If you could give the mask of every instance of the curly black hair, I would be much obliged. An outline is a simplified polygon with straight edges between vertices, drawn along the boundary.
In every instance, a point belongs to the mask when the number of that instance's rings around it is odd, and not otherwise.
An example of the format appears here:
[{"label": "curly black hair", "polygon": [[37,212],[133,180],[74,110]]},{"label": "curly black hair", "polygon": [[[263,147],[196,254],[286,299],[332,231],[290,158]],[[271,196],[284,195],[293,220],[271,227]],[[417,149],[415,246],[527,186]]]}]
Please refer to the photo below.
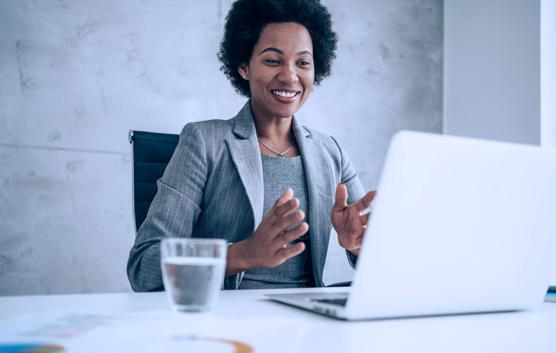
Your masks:
[{"label": "curly black hair", "polygon": [[330,75],[332,63],[336,56],[335,52],[337,47],[337,34],[333,31],[330,13],[318,0],[237,0],[233,4],[226,18],[225,31],[217,57],[221,63],[221,69],[239,94],[250,97],[249,83],[239,76],[238,67],[249,62],[254,47],[258,41],[264,27],[270,23],[278,23],[293,22],[298,23],[306,27],[311,36],[313,47],[314,66],[315,72],[314,84],[318,85],[324,77]]}]

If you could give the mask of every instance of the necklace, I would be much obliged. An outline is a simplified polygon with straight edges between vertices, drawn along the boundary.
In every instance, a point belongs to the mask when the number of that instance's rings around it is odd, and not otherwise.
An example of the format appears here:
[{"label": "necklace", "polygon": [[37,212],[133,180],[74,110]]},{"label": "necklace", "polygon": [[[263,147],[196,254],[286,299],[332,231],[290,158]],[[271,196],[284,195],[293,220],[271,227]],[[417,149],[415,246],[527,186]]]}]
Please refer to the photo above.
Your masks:
[{"label": "necklace", "polygon": [[266,144],[258,138],[256,139],[264,146],[272,152],[278,155],[279,157],[284,158],[285,155],[290,151],[293,146],[290,145],[287,149],[282,152],[279,152],[275,150]]}]

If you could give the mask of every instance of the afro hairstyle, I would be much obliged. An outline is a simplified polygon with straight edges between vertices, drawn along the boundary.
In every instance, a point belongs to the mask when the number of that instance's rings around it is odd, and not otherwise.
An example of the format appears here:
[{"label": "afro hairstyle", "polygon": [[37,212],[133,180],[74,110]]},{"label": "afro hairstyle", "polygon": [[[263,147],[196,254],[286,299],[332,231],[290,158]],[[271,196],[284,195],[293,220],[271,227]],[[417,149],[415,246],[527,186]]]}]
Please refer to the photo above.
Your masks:
[{"label": "afro hairstyle", "polygon": [[250,97],[249,82],[241,78],[238,71],[238,67],[249,62],[253,50],[265,26],[271,23],[280,23],[293,22],[303,25],[310,33],[313,45],[313,55],[315,75],[314,84],[318,85],[323,78],[330,75],[332,63],[335,58],[335,53],[337,46],[337,34],[333,31],[330,13],[318,0],[238,0],[233,3],[226,19],[224,34],[217,57],[221,63],[221,70],[226,76],[239,94]]}]

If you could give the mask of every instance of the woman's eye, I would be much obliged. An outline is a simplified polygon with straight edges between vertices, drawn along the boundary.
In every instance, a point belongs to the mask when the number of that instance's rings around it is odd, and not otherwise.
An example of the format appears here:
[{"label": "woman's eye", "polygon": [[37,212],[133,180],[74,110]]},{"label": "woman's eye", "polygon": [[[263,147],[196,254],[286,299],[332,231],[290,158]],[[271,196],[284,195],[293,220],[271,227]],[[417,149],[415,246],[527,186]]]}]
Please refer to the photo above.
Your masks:
[{"label": "woman's eye", "polygon": [[303,66],[310,66],[311,64],[310,62],[306,61],[300,61],[299,60],[298,65]]},{"label": "woman's eye", "polygon": [[271,59],[267,59],[266,58],[265,63],[272,65],[276,65],[280,63],[279,62],[278,60]]}]

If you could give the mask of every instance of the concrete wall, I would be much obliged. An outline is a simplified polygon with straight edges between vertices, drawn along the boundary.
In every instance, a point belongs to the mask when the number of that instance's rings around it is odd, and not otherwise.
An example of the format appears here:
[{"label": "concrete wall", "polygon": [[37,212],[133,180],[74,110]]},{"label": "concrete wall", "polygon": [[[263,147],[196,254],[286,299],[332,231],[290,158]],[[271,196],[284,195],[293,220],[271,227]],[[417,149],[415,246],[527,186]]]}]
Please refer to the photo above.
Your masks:
[{"label": "concrete wall", "polygon": [[444,132],[450,134],[521,143],[540,144],[541,136],[540,61],[540,0],[451,0],[445,2],[444,19]]},{"label": "concrete wall", "polygon": [[[136,129],[177,133],[189,121],[233,116],[245,101],[234,92],[219,70],[216,57],[224,19],[232,1],[153,1],[109,0],[87,1],[0,1],[0,295],[129,291],[124,265],[134,237],[131,202],[131,163],[127,132]],[[336,136],[345,146],[360,171],[364,185],[375,187],[390,135],[402,128],[441,132],[442,48],[442,0],[415,1],[411,0],[351,1],[325,0],[332,13],[340,39],[338,57],[332,77],[324,81],[299,115],[307,125]],[[349,279],[351,274],[342,251],[333,240],[324,278],[329,282]]]}]

